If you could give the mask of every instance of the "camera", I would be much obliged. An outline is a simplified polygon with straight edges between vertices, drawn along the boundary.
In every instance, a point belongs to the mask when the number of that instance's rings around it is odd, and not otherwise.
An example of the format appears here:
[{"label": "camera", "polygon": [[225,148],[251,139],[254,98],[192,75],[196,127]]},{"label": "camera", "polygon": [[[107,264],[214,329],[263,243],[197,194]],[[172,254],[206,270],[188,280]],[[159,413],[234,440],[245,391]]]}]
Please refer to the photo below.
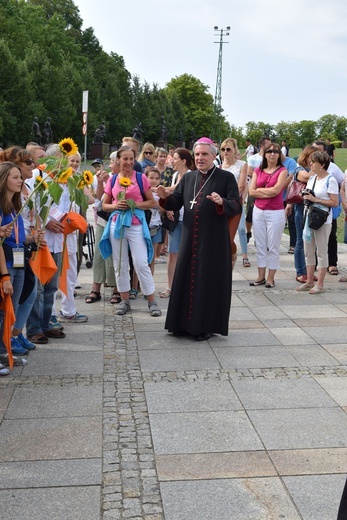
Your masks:
[{"label": "camera", "polygon": [[[314,194],[313,190],[306,188],[300,192],[303,197],[306,195],[310,195],[310,194],[314,196]],[[309,206],[313,204],[310,200],[304,199],[303,198],[304,205]]]}]

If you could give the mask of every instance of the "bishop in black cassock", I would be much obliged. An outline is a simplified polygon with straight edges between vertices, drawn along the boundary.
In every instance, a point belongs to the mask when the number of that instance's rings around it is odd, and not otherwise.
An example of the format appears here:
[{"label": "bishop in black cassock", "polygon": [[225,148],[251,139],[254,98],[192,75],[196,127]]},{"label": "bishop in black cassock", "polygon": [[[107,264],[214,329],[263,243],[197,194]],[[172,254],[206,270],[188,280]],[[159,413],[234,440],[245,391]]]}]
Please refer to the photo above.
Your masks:
[{"label": "bishop in black cassock", "polygon": [[[209,339],[213,333],[228,335],[228,324],[231,300],[232,272],[231,245],[228,224],[229,218],[241,214],[241,207],[237,183],[232,173],[220,169],[213,165],[214,154],[212,146],[207,142],[198,143],[194,147],[196,163],[200,170],[188,172],[184,175],[172,195],[167,197],[163,205],[165,210],[176,210],[184,206],[184,214],[179,254],[172,287],[165,326],[168,331],[177,334],[191,334],[199,340]],[[158,188],[159,195],[165,197],[165,188]]]}]

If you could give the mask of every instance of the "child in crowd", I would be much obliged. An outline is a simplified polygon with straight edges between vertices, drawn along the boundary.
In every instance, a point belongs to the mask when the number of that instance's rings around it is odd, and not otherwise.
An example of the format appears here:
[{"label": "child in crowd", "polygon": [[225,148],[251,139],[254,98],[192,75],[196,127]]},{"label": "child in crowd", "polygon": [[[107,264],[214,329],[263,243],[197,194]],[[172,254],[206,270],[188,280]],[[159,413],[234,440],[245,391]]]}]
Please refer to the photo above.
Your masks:
[{"label": "child in crowd", "polygon": [[150,166],[148,166],[145,171],[145,173],[149,181],[154,198],[156,203],[155,207],[150,210],[152,214],[151,219],[149,225],[152,242],[154,250],[154,253],[152,261],[150,265],[152,276],[154,273],[155,259],[159,256],[160,252],[161,245],[162,239],[162,231],[161,212],[159,204],[159,197],[155,191],[161,180],[160,172],[158,168]]}]

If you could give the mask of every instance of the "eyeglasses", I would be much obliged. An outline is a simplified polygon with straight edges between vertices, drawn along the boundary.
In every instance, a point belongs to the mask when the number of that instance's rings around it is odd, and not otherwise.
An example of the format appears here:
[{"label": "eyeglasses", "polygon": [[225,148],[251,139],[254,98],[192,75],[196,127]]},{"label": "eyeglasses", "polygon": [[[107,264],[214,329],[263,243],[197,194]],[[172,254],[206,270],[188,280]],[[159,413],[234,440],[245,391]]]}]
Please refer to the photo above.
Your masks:
[{"label": "eyeglasses", "polygon": [[24,163],[30,166],[30,165],[34,164],[34,161],[31,159],[27,159],[23,161],[22,162]]},{"label": "eyeglasses", "polygon": [[222,152],[226,151],[229,152],[233,149],[229,147],[224,148],[223,146],[221,149]]},{"label": "eyeglasses", "polygon": [[278,150],[270,149],[272,150],[268,150],[264,153],[267,154],[280,154],[280,151]]},{"label": "eyeglasses", "polygon": [[149,155],[153,155],[153,152],[151,151],[144,151],[144,154],[147,155],[148,154]]}]

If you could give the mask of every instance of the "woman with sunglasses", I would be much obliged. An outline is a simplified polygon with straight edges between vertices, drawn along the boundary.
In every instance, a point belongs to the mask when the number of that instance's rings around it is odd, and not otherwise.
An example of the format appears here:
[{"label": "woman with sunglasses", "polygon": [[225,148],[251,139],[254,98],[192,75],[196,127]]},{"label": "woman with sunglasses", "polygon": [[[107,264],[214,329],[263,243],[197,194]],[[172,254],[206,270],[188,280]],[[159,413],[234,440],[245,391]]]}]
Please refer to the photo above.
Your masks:
[{"label": "woman with sunglasses", "polygon": [[[258,270],[258,277],[256,281],[250,282],[250,286],[254,286],[265,285],[266,288],[271,288],[275,286],[274,278],[277,270],[280,266],[279,255],[282,234],[285,226],[285,214],[283,200],[283,192],[288,182],[288,173],[282,163],[281,156],[281,150],[278,144],[272,143],[265,148],[262,164],[254,170],[249,191],[250,196],[255,197],[253,216],[254,238],[255,238]],[[268,273],[266,277],[266,269],[268,269]]]},{"label": "woman with sunglasses", "polygon": [[153,144],[148,142],[147,141],[144,145],[142,150],[139,156],[138,160],[142,167],[143,171],[144,172],[147,166],[155,166],[155,148]]},{"label": "woman with sunglasses", "polygon": [[[238,156],[237,141],[233,138],[228,138],[222,142],[220,150],[221,154],[222,162],[221,168],[232,173],[233,174],[238,185],[240,197],[242,198],[242,206],[247,193],[247,163],[244,161],[239,159]],[[249,267],[251,265],[248,258],[246,229],[245,222],[245,212],[243,207],[238,230],[239,239],[243,258],[243,267]]]}]

